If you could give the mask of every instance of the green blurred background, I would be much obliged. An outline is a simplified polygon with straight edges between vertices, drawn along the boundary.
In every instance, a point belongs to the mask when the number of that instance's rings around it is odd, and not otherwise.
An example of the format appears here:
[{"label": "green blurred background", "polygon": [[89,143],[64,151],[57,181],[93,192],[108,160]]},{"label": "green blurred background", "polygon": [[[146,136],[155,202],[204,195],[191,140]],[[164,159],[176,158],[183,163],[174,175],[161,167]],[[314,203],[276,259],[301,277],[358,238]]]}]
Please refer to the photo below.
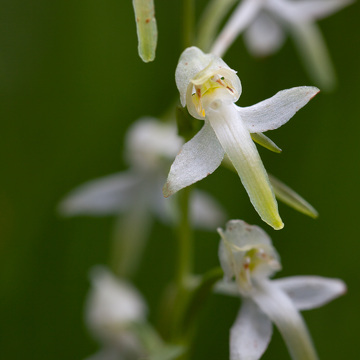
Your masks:
[{"label": "green blurred background", "polygon": [[[155,63],[143,64],[138,56],[134,16],[131,0],[87,1],[1,0],[0,71],[1,110],[0,151],[2,176],[0,186],[0,358],[5,359],[81,359],[95,352],[98,346],[89,336],[83,323],[83,302],[89,286],[87,272],[93,265],[107,262],[113,218],[83,218],[63,219],[56,214],[56,206],[66,193],[85,181],[127,168],[122,156],[125,131],[132,122],[143,115],[158,116],[177,95],[173,73],[181,50],[181,1],[156,1],[159,41]],[[266,168],[298,191],[319,210],[319,220],[312,220],[280,204],[280,210],[286,227],[277,233],[262,223],[250,204],[242,186],[235,174],[222,168],[200,183],[198,187],[210,191],[228,210],[230,218],[243,218],[248,222],[266,227],[282,257],[283,269],[279,276],[310,274],[343,278],[348,286],[348,294],[323,308],[304,313],[321,359],[358,359],[360,286],[359,282],[360,252],[359,222],[360,78],[359,3],[320,22],[338,75],[338,86],[333,93],[322,92],[284,127],[272,133],[271,138],[284,150],[280,156],[260,149]],[[267,98],[280,90],[301,85],[311,85],[290,39],[276,56],[261,61],[250,58],[240,38],[224,58],[231,67],[237,69],[243,86],[243,92],[239,105],[247,106]],[[136,283],[150,304],[152,320],[156,318],[162,289],[172,275],[176,245],[170,229],[156,222]],[[213,295],[203,312],[194,358],[216,360],[228,358],[228,332],[239,306],[238,300]],[[218,265],[217,253],[218,237],[216,233],[196,232],[196,271],[201,272]],[[265,359],[289,359],[289,354],[276,331]],[[197,1],[198,14],[207,1]]]}]

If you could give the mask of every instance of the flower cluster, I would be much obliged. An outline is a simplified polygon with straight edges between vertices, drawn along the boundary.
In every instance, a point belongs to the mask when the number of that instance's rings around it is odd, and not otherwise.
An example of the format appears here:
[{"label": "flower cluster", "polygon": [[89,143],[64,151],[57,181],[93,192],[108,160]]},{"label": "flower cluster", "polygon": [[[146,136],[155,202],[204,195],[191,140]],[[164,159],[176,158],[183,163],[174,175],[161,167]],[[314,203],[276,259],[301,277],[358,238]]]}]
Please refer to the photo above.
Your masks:
[{"label": "flower cluster", "polygon": [[[228,221],[225,229],[217,229],[221,237],[218,255],[221,266],[202,275],[193,275],[192,228],[212,231],[225,222],[226,212],[218,202],[208,194],[192,188],[178,195],[174,194],[210,175],[222,164],[237,173],[254,208],[262,220],[276,230],[282,229],[284,225],[278,210],[277,198],[303,213],[316,217],[317,211],[290,188],[266,172],[255,143],[275,152],[282,151],[264,132],[277,129],[285,124],[320,91],[315,86],[301,86],[279,91],[273,96],[252,106],[242,107],[237,104],[243,88],[236,72],[221,57],[242,32],[250,52],[258,56],[266,56],[278,50],[284,41],[286,32],[293,37],[315,80],[326,89],[334,85],[334,73],[320,30],[314,22],[349,4],[352,0],[241,0],[216,38],[216,30],[236,0],[211,0],[198,34],[185,33],[186,48],[181,55],[175,73],[175,81],[179,91],[183,117],[169,116],[161,120],[150,117],[141,118],[130,127],[126,138],[125,159],[129,166],[127,170],[85,183],[74,190],[60,203],[59,210],[63,215],[117,215],[117,221],[114,232],[111,270],[104,267],[95,268],[91,274],[91,287],[86,304],[86,324],[91,334],[102,345],[100,350],[88,360],[132,360],[145,358],[151,360],[171,360],[187,358],[194,336],[199,310],[212,291],[241,298],[241,306],[230,333],[230,360],[259,360],[271,341],[273,324],[278,328],[293,360],[314,360],[318,357],[309,332],[300,311],[320,307],[346,292],[346,286],[342,280],[311,276],[298,276],[272,280],[272,276],[281,269],[280,258],[269,237],[262,229],[239,220]],[[147,320],[148,308],[144,299],[129,280],[137,271],[154,218],[176,229],[178,243],[175,275],[163,295],[160,318],[156,328]],[[153,0],[133,0],[139,45],[139,54],[144,62],[154,61],[157,43],[157,31]],[[179,135],[187,125],[189,131],[186,135],[187,142]],[[206,49],[193,46],[189,39],[194,39]],[[185,8],[191,12],[191,1],[185,1]],[[191,16],[183,21],[191,27]]]}]

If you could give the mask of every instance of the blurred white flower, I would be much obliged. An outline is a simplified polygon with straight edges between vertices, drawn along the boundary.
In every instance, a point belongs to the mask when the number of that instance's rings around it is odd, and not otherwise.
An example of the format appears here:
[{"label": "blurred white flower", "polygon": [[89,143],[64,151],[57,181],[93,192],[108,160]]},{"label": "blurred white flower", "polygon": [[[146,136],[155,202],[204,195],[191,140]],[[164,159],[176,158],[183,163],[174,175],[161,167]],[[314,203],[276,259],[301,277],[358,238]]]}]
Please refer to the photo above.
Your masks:
[{"label": "blurred white flower", "polygon": [[176,71],[176,81],[180,94],[181,104],[187,107],[190,114],[194,117],[205,121],[203,128],[198,132],[196,136],[185,144],[172,165],[163,192],[166,197],[204,178],[213,172],[221,163],[226,153],[238,173],[254,207],[264,221],[276,229],[281,229],[283,224],[278,212],[277,203],[266,172],[250,133],[261,133],[268,130],[276,129],[284,124],[319,91],[314,87],[299,87],[281,91],[271,98],[252,106],[243,108],[234,105],[241,95],[241,85],[235,71],[229,68],[222,59],[211,54],[205,54],[195,46],[185,50],[181,56]]},{"label": "blurred white flower", "polygon": [[230,360],[256,360],[260,358],[266,349],[271,339],[272,333],[272,322],[277,326],[284,340],[293,359],[299,360],[305,359],[310,360],[318,358],[306,325],[299,311],[315,308],[323,305],[346,292],[346,286],[341,280],[325,278],[314,276],[302,276],[292,277],[276,280],[269,280],[270,276],[281,268],[278,255],[272,245],[271,240],[263,230],[256,226],[251,226],[240,220],[232,220],[227,223],[226,230],[218,229],[222,239],[219,250],[219,257],[225,276],[224,280],[217,285],[217,291],[225,294],[242,297],[242,305],[236,320],[231,329],[230,348]]},{"label": "blurred white flower", "polygon": [[92,269],[91,276],[92,287],[87,297],[85,317],[87,326],[91,333],[103,346],[102,350],[87,360],[102,360],[137,359],[143,351],[141,343],[135,333],[131,329],[131,325],[138,323],[146,322],[147,307],[140,293],[129,283],[116,278],[105,268],[100,267]]},{"label": "blurred white flower", "polygon": [[256,56],[265,56],[276,52],[283,44],[286,30],[293,37],[301,55],[310,73],[321,86],[330,89],[334,84],[335,78],[332,64],[322,34],[314,21],[328,16],[353,2],[353,0],[242,0],[216,39],[211,50],[214,55],[222,56],[241,32],[245,31],[244,38],[250,52]]},{"label": "blurred white flower", "polygon": [[[161,122],[156,119],[148,117],[140,119],[133,124],[127,133],[125,157],[130,166],[129,170],[87,182],[72,191],[59,205],[59,211],[65,216],[84,215],[98,216],[111,215],[119,215],[114,237],[119,244],[121,256],[119,260],[122,275],[129,275],[136,267],[141,256],[154,216],[167,224],[176,223],[179,216],[176,199],[164,199],[162,192],[162,186],[165,181],[169,166],[181,147],[183,141],[177,134],[177,129],[175,125]],[[195,227],[208,230],[214,230],[225,221],[225,212],[216,200],[204,192],[195,191],[191,194],[190,205],[190,220]]]},{"label": "blurred white flower", "polygon": [[91,288],[88,294],[86,303],[85,316],[86,325],[93,336],[101,345],[101,349],[95,354],[85,360],[137,360],[141,359],[156,360],[174,360],[184,353],[185,347],[164,342],[157,332],[147,320],[147,307],[142,296],[132,284],[122,279],[115,277],[107,268],[98,266],[91,271]]}]

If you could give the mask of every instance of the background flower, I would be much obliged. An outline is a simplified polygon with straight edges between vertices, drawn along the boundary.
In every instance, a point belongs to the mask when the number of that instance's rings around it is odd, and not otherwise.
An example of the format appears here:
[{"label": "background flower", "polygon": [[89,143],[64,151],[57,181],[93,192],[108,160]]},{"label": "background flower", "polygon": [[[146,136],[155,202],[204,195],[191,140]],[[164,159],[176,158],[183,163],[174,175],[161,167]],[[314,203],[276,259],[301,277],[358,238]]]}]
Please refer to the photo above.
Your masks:
[{"label": "background flower", "polygon": [[[183,140],[177,135],[177,129],[174,123],[165,123],[153,118],[143,118],[136,121],[127,132],[125,155],[130,168],[126,171],[109,175],[103,178],[92,180],[72,190],[62,201],[59,205],[59,211],[63,216],[86,215],[96,216],[113,215],[117,216],[113,237],[114,244],[112,265],[122,277],[133,275],[140,263],[146,243],[151,233],[151,226],[155,217],[168,225],[176,225],[180,219],[179,208],[176,197],[171,199],[165,199],[162,194],[162,188],[169,165],[180,149]],[[198,190],[191,193],[190,206],[190,220],[193,226],[202,229],[213,230],[225,220],[225,211],[216,200],[204,192]]]}]

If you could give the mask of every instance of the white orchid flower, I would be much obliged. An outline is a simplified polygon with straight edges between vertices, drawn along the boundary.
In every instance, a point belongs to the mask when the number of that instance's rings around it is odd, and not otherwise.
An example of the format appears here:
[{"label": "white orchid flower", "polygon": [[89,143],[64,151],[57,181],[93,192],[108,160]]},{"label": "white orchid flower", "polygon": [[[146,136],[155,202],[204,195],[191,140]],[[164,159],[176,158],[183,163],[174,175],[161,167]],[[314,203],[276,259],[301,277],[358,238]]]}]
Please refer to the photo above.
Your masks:
[{"label": "white orchid flower", "polygon": [[96,360],[108,360],[117,359],[138,358],[143,352],[141,343],[130,327],[135,323],[142,323],[146,321],[147,307],[143,298],[139,292],[129,283],[123,280],[118,279],[105,268],[99,267],[94,269],[91,274],[92,287],[87,297],[85,316],[86,323],[89,330],[96,339],[102,344],[103,348],[100,352],[87,359]]},{"label": "white orchid flower", "polygon": [[265,56],[276,52],[283,44],[285,36],[287,30],[293,37],[301,55],[310,73],[319,84],[325,88],[331,88],[335,80],[334,70],[327,50],[325,42],[315,21],[328,16],[353,2],[353,0],[242,0],[216,39],[210,52],[219,56],[223,55],[241,32],[245,31],[244,38],[250,52],[256,56]]},{"label": "white orchid flower", "polygon": [[[179,217],[175,199],[171,201],[163,198],[162,191],[162,186],[166,178],[166,172],[171,162],[181,147],[183,141],[177,134],[177,127],[173,124],[165,123],[153,118],[142,118],[133,124],[127,134],[126,141],[126,159],[130,166],[129,170],[90,181],[73,190],[60,204],[59,211],[66,216],[83,215],[100,216],[111,215],[119,215],[114,237],[121,249],[119,253],[123,254],[119,260],[120,272],[123,276],[131,274],[136,268],[140,258],[154,217],[167,224],[176,222]],[[191,194],[190,205],[190,219],[194,227],[212,231],[225,220],[225,212],[219,203],[207,193],[200,191],[196,191]]]},{"label": "white orchid flower", "polygon": [[227,223],[226,230],[218,229],[222,239],[219,250],[219,257],[225,276],[224,280],[217,285],[217,291],[234,296],[242,296],[242,305],[234,324],[231,329],[230,348],[230,360],[256,360],[260,358],[266,349],[271,339],[272,331],[272,322],[276,325],[284,340],[293,359],[298,360],[314,360],[318,358],[306,325],[299,311],[315,308],[323,305],[346,292],[346,286],[341,280],[325,278],[314,276],[302,276],[292,277],[276,280],[269,280],[270,276],[281,268],[278,255],[272,245],[271,240],[263,230],[256,226],[251,226],[240,220],[232,220]]},{"label": "white orchid flower", "polygon": [[284,226],[279,214],[276,200],[266,172],[250,133],[261,133],[268,130],[276,129],[285,123],[319,91],[316,87],[299,87],[281,91],[271,98],[252,106],[242,108],[235,105],[241,94],[241,85],[235,71],[229,68],[222,59],[211,54],[205,54],[195,46],[185,50],[181,56],[176,71],[176,81],[180,96],[182,106],[187,106],[189,113],[194,117],[205,121],[204,126],[195,137],[185,144],[172,165],[163,192],[166,198],[179,190],[204,178],[215,170],[221,163],[226,153],[238,173],[254,207],[264,221],[274,228],[279,230]]}]

